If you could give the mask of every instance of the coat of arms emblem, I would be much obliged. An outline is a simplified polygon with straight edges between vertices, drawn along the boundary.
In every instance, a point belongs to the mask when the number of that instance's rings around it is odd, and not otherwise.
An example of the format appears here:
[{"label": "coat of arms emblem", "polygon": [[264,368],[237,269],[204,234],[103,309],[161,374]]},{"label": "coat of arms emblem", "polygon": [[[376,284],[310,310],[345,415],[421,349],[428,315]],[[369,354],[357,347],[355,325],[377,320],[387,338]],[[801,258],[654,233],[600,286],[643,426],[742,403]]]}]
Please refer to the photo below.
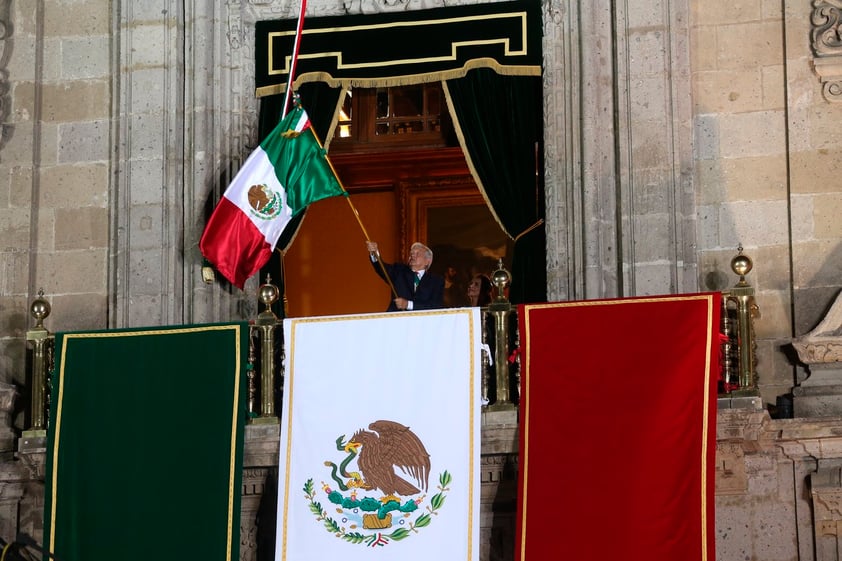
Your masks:
[{"label": "coat of arms emblem", "polygon": [[326,460],[324,464],[329,470],[329,481],[322,480],[321,490],[328,502],[335,506],[336,518],[322,506],[312,478],[308,479],[303,489],[312,513],[323,523],[326,529],[345,541],[375,547],[404,539],[429,524],[443,504],[452,477],[446,470],[438,476],[437,492],[427,501],[431,463],[430,457],[421,439],[405,425],[391,420],[380,420],[370,423],[367,430],[358,430],[346,443],[344,434],[336,439],[336,449],[346,454],[339,464]]}]

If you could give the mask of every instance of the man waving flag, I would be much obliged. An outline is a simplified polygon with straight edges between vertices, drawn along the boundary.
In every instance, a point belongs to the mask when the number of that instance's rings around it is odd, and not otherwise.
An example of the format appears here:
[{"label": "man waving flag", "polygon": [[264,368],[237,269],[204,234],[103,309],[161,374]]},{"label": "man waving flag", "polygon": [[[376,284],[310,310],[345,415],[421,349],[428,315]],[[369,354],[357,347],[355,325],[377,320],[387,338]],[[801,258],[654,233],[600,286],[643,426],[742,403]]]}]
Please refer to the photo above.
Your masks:
[{"label": "man waving flag", "polygon": [[347,194],[335,174],[320,143],[311,128],[308,116],[297,102],[294,107],[250,155],[229,186],[209,219],[199,244],[202,254],[231,283],[242,289],[246,280],[258,271],[269,259],[283,231],[293,217],[302,211],[311,203],[329,197]]}]

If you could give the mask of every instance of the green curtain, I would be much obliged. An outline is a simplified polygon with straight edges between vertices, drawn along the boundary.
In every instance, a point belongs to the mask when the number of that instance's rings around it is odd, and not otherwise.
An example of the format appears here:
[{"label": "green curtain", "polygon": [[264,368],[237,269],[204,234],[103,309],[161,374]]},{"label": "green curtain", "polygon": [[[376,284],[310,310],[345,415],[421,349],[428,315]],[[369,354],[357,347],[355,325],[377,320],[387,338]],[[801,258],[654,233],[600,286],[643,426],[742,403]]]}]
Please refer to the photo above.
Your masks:
[{"label": "green curtain", "polygon": [[[311,82],[301,85],[297,90],[302,106],[307,112],[314,131],[322,143],[330,129],[341,92],[341,88],[334,88],[322,82]],[[258,134],[260,140],[264,139],[274,128],[282,117],[284,94],[261,97]],[[283,296],[285,292],[282,257],[276,250],[270,259],[260,272],[260,283],[270,275]],[[276,247],[286,252],[298,231],[306,214],[306,210],[294,217],[282,234]],[[281,298],[273,307],[274,313],[281,318],[285,317]],[[275,362],[280,366],[280,360]]]},{"label": "green curtain", "polygon": [[479,179],[486,196],[505,231],[515,240],[510,298],[513,303],[533,303],[546,301],[546,240],[543,219],[545,212],[542,157],[543,151],[542,81],[540,77],[502,76],[490,69],[480,68],[471,71],[463,78],[446,81],[455,114],[454,118],[474,172]]}]

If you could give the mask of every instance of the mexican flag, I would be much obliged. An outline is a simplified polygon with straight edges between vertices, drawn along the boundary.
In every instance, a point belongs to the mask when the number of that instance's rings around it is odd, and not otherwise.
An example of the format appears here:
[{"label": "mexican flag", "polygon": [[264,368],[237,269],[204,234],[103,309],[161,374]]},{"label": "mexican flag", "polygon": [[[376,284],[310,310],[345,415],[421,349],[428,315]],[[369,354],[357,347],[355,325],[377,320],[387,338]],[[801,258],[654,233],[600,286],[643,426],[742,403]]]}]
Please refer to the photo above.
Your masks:
[{"label": "mexican flag", "polygon": [[311,128],[307,114],[300,105],[296,105],[250,155],[227,189],[208,221],[199,244],[202,254],[222,275],[239,288],[268,261],[284,229],[293,217],[313,202],[332,196],[347,195],[334,173],[323,149]]}]

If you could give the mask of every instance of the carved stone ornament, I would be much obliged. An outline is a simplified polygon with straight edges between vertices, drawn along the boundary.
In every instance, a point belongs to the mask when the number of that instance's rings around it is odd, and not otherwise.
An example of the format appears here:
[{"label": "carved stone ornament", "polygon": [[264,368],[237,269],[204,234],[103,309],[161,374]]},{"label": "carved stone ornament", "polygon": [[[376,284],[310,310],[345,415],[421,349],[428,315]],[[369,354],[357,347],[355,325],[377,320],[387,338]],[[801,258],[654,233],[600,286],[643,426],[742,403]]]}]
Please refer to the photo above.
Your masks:
[{"label": "carved stone ornament", "polygon": [[839,293],[827,314],[819,324],[809,333],[793,341],[793,345],[801,361],[806,364],[824,364],[842,362],[842,292]]},{"label": "carved stone ornament", "polygon": [[812,62],[814,71],[819,77],[823,86],[823,95],[829,102],[842,102],[842,0],[814,0],[811,18],[811,43],[814,57]]}]

